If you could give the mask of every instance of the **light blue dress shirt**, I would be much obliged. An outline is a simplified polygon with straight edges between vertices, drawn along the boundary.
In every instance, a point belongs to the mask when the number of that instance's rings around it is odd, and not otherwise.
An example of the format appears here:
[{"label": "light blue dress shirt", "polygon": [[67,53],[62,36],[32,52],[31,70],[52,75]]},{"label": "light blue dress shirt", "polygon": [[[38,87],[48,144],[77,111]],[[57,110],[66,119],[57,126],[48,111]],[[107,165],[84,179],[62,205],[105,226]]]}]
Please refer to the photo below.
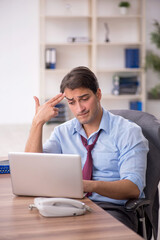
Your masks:
[{"label": "light blue dress shirt", "polygon": [[[145,184],[145,178],[147,159],[148,146],[148,142],[143,135],[140,127],[134,123],[129,121],[125,119],[120,116],[115,115],[103,109],[103,114],[100,125],[98,131],[89,136],[87,140],[88,144],[92,144],[96,136],[97,132],[101,129],[100,135],[92,151],[93,165],[93,180],[110,181],[114,181],[118,180],[127,179],[131,181],[137,185],[140,191],[140,197],[144,197],[143,191]],[[80,135],[87,138],[84,130],[82,126],[76,118],[75,118],[56,127],[55,128],[50,137],[43,146],[43,152],[48,153],[78,154],[81,156],[82,162],[82,169],[87,157],[87,151],[83,145],[81,141]],[[123,204],[127,201],[121,200],[117,200],[102,196],[96,193],[92,193],[91,200],[98,201],[102,201],[109,202],[117,204]]]}]

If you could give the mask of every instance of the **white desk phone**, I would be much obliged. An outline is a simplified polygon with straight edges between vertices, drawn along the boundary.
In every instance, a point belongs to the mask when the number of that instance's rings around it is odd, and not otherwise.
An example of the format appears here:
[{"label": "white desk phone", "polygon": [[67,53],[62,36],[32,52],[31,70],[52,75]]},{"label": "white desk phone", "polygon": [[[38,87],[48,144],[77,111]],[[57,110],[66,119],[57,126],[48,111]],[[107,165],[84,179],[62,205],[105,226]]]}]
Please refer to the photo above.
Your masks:
[{"label": "white desk phone", "polygon": [[91,208],[83,203],[83,202],[76,200],[65,198],[46,198],[38,197],[34,199],[34,204],[30,204],[28,209],[37,208],[42,216],[47,217],[54,217],[71,216],[75,216],[85,214],[86,211],[91,211]]}]

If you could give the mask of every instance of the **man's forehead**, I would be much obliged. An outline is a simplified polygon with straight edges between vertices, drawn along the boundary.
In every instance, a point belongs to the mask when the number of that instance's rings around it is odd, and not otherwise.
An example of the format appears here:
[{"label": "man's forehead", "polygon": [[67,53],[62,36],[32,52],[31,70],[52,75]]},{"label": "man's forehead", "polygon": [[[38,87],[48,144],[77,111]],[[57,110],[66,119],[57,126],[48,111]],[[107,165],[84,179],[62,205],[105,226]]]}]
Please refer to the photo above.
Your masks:
[{"label": "man's forehead", "polygon": [[70,98],[66,96],[65,96],[67,100],[72,100],[76,98],[80,99],[86,97],[90,95],[89,93],[85,93],[87,94],[83,94],[79,96],[74,96]]},{"label": "man's forehead", "polygon": [[92,92],[90,89],[86,88],[78,88],[73,90],[66,88],[64,92],[65,92],[65,95],[66,99],[70,100],[73,99],[77,99],[75,98],[79,99],[90,95]]}]

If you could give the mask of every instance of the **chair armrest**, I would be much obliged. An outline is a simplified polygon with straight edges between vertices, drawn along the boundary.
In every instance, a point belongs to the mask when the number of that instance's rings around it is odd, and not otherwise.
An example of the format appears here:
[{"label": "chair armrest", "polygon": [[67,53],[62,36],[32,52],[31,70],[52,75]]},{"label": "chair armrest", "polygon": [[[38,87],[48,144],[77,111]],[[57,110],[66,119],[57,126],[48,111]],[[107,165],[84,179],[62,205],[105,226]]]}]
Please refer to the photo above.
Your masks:
[{"label": "chair armrest", "polygon": [[147,206],[149,205],[151,201],[147,199],[143,198],[139,199],[132,199],[128,200],[124,206],[125,210],[128,211],[135,211],[141,207],[143,206]]}]

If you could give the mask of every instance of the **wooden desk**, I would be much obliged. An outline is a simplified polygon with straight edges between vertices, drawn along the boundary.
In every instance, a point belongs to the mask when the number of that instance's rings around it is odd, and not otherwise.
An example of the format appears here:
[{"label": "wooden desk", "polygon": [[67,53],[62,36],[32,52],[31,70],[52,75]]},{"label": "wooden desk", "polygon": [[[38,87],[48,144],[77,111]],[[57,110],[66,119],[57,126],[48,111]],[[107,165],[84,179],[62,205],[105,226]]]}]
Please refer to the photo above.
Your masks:
[{"label": "wooden desk", "polygon": [[0,176],[0,239],[3,240],[29,240],[34,240],[32,239],[43,240],[53,239],[58,240],[90,240],[92,239],[97,240],[105,239],[113,240],[111,239],[126,240],[137,240],[142,238],[115,219],[110,215],[92,202],[88,199],[82,200],[93,209],[93,211],[81,216],[68,217],[62,218],[45,218],[39,214],[38,210],[34,209],[31,212],[28,208],[29,204],[33,203],[34,198],[30,197],[17,197],[12,194],[10,176],[9,174],[3,175],[2,173]]}]

